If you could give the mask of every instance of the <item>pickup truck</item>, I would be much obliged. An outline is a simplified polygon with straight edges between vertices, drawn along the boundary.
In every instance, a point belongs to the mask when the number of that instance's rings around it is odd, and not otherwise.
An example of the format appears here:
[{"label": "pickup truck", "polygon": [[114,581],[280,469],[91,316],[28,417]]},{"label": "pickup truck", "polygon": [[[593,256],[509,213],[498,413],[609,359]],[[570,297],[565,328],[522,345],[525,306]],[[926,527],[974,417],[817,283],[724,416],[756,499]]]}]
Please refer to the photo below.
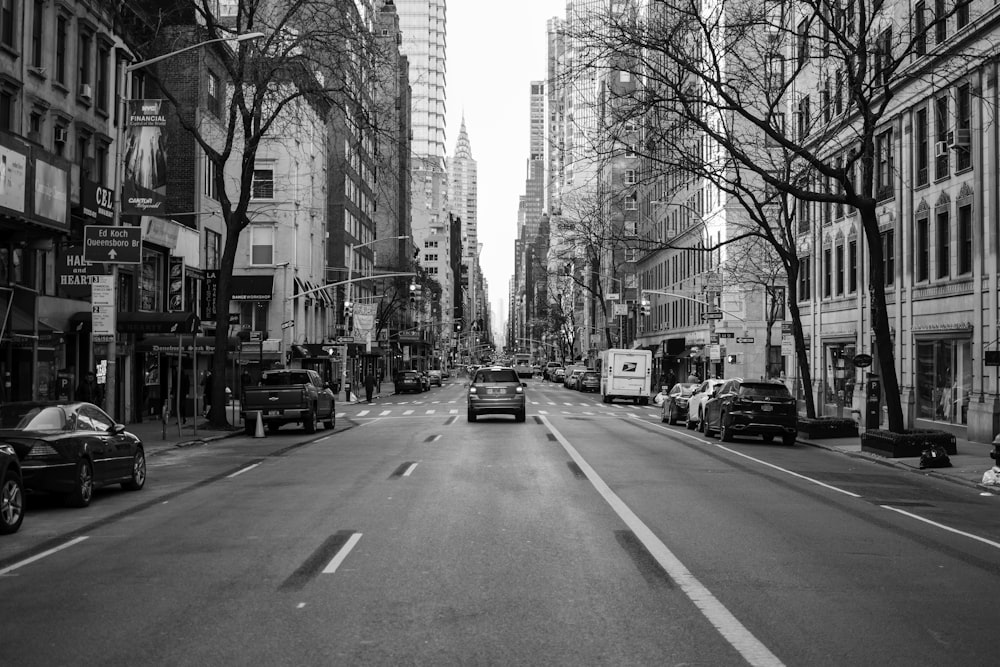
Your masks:
[{"label": "pickup truck", "polygon": [[316,421],[321,419],[326,429],[333,429],[335,425],[335,396],[329,384],[323,381],[316,371],[304,369],[281,369],[263,372],[259,386],[244,387],[241,403],[241,414],[244,420],[246,434],[251,435],[255,433],[258,412],[269,432],[273,433],[286,423],[300,423],[308,434],[316,432]]}]

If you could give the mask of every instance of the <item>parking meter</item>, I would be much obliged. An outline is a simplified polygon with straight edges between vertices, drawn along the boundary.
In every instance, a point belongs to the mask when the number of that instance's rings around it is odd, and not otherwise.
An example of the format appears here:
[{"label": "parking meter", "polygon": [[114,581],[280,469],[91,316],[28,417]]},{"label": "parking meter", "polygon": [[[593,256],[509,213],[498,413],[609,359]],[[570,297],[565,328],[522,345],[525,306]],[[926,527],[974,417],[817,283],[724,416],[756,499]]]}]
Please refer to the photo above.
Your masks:
[{"label": "parking meter", "polygon": [[881,408],[880,404],[881,392],[881,385],[879,377],[875,374],[869,373],[866,382],[866,412],[865,427],[868,429],[875,429],[879,428],[881,417]]}]

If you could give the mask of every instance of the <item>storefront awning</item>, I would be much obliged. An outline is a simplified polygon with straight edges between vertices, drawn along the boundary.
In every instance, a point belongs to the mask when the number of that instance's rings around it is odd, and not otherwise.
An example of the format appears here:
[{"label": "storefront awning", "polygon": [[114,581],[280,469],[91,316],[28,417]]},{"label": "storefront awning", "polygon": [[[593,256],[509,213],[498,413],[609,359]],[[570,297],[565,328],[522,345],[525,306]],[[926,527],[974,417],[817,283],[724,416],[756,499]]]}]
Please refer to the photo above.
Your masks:
[{"label": "storefront awning", "polygon": [[[176,335],[196,333],[200,327],[200,320],[194,313],[128,312],[117,313],[117,323],[116,330],[120,333],[145,334],[172,334]],[[77,331],[90,331],[92,323],[92,313],[88,311],[82,311],[70,316],[71,329]]]},{"label": "storefront awning", "polygon": [[273,287],[273,275],[234,275],[232,278],[231,300],[236,301],[269,301],[272,299]]}]

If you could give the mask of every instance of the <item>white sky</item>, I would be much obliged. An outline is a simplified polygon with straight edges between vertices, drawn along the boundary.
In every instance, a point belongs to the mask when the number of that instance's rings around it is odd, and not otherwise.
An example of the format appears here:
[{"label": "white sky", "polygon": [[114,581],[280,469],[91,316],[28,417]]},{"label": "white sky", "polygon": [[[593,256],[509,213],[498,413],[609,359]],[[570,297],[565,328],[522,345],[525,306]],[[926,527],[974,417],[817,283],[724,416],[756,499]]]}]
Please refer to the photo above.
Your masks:
[{"label": "white sky", "polygon": [[464,113],[472,152],[478,171],[478,237],[483,246],[480,260],[488,285],[494,316],[506,318],[509,280],[514,270],[514,255],[519,197],[524,194],[529,142],[529,101],[531,81],[546,79],[546,23],[549,18],[565,16],[566,0],[504,0],[498,3],[479,0],[447,0],[447,153],[452,156]]}]

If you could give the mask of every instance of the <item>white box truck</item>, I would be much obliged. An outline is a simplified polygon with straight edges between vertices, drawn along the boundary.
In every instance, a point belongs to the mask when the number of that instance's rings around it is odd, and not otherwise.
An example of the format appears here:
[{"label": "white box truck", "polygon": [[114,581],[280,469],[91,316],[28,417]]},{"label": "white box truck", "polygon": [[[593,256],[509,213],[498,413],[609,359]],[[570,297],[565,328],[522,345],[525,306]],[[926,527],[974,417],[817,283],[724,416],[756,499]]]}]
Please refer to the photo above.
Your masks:
[{"label": "white box truck", "polygon": [[610,403],[616,399],[628,399],[638,404],[644,405],[648,404],[650,395],[652,364],[652,354],[650,350],[632,349],[609,349],[601,352],[601,395],[604,403]]}]

